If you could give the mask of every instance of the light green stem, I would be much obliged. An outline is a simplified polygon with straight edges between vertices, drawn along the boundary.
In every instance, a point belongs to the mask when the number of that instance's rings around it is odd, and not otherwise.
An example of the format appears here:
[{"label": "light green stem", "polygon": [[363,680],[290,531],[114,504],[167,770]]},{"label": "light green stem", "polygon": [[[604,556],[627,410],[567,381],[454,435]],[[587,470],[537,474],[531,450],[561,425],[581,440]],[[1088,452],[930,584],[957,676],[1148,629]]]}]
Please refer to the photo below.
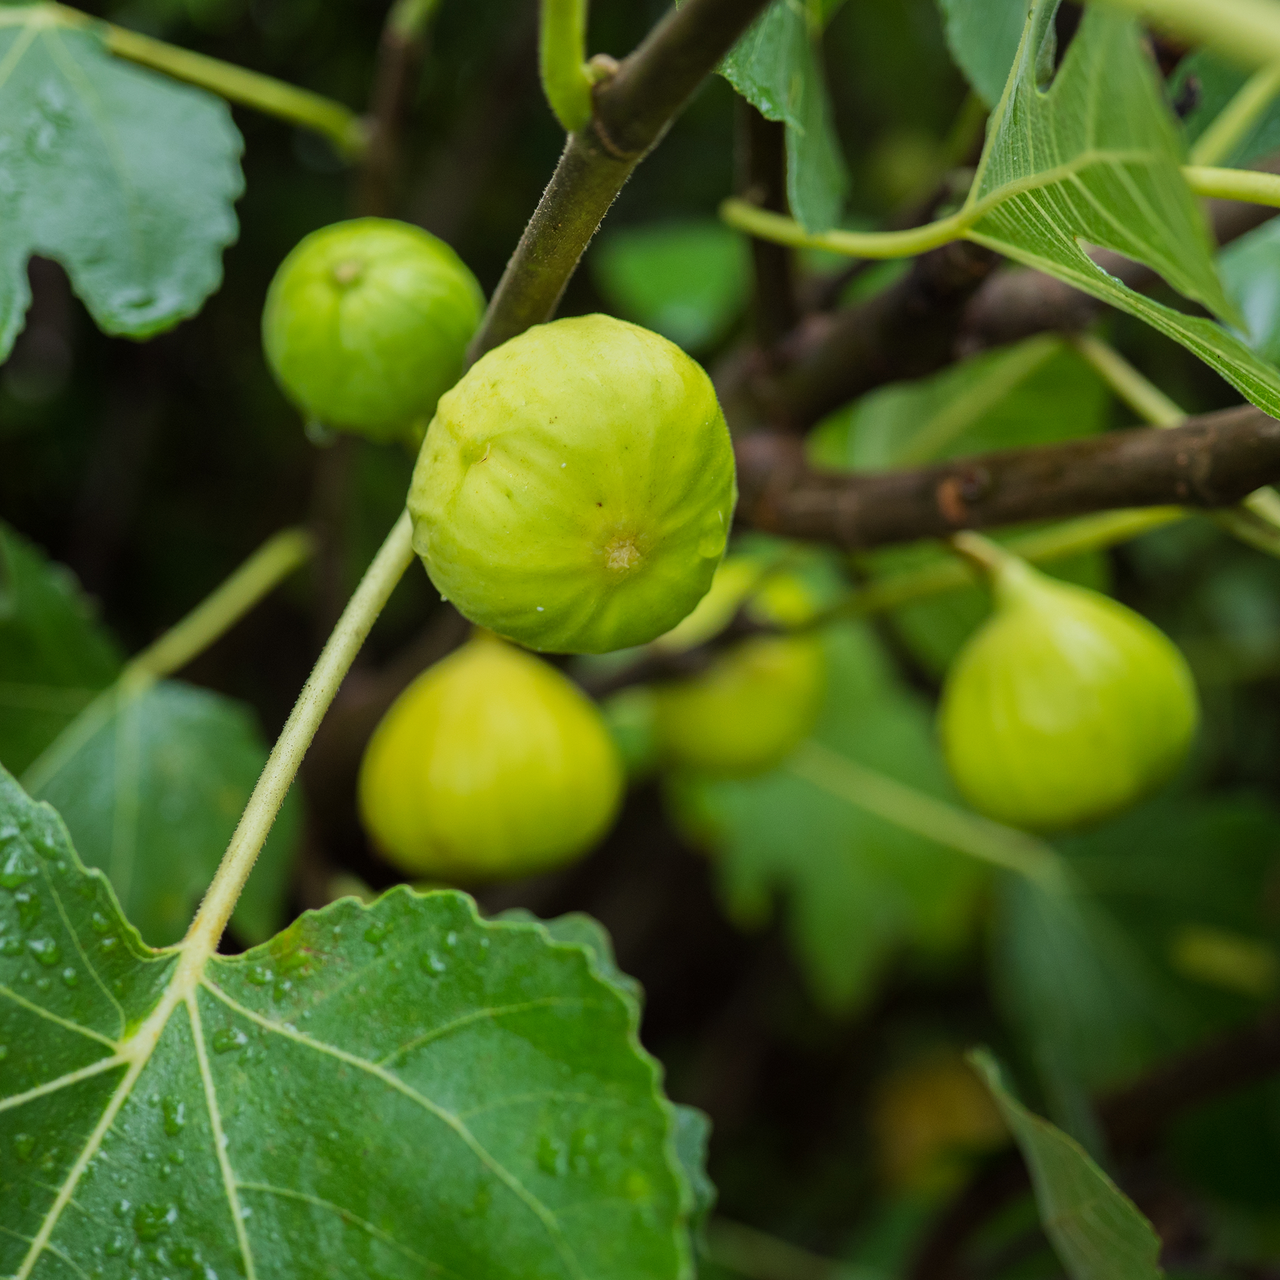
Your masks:
[{"label": "light green stem", "polygon": [[387,17],[387,27],[403,41],[417,40],[426,30],[439,6],[440,0],[397,0]]},{"label": "light green stem", "polygon": [[231,576],[184,618],[126,664],[114,683],[91,701],[25,771],[21,783],[32,796],[39,792],[118,709],[122,702],[137,697],[161,679],[179,669],[216,641],[280,582],[312,556],[315,547],[311,536],[298,528],[277,533],[253,553]]},{"label": "light green stem", "polygon": [[539,61],[542,86],[551,109],[567,132],[572,133],[583,127],[591,118],[593,77],[586,63],[586,43],[587,0],[541,0]]},{"label": "light green stem", "polygon": [[198,967],[214,951],[311,741],[355,657],[382,608],[412,560],[412,522],[407,511],[400,516],[356,590],[323,649],[273,749],[212,882],[183,942],[184,962]]},{"label": "light green stem", "polygon": [[1234,200],[1280,208],[1280,176],[1259,171],[1227,168],[1188,166],[1181,171],[1196,195]]},{"label": "light green stem", "polygon": [[[1176,506],[1118,510],[1081,517],[1012,538],[1003,544],[1008,551],[1034,563],[1053,562],[1127,541],[1153,530],[1187,518],[1190,512]],[[923,568],[886,577],[851,592],[848,597],[816,617],[804,629],[823,626],[840,618],[868,616],[893,610],[907,604],[973,585],[974,573],[961,561],[948,558]]]},{"label": "light green stem", "polygon": [[[1092,335],[1076,335],[1069,340],[1120,398],[1148,423],[1158,427],[1175,426],[1187,418],[1182,409],[1147,379],[1116,350]],[[1280,558],[1280,496],[1271,486],[1262,486],[1233,507],[1222,508],[1209,512],[1209,517],[1231,535],[1265,553]]]},{"label": "light green stem", "polygon": [[1066,888],[1067,876],[1059,855],[1047,844],[1026,833],[980,817],[863,766],[818,743],[807,740],[790,758],[787,769],[823,790],[905,830],[989,864],[1016,873],[1056,889]]},{"label": "light green stem", "polygon": [[[797,221],[780,214],[769,212],[738,198],[729,198],[720,204],[720,219],[754,237],[793,247],[814,248],[863,259],[888,259],[914,256],[962,238],[1004,197],[998,190],[946,217],[919,227],[887,232],[858,232],[838,230],[809,234]],[[1196,194],[1280,207],[1280,176],[1248,170],[1191,166],[1182,168],[1183,176]]]},{"label": "light green stem", "polygon": [[1189,156],[1192,166],[1216,166],[1227,160],[1280,90],[1280,63],[1256,71],[1191,147]]},{"label": "light green stem", "polygon": [[1273,0],[1106,0],[1111,4],[1139,14],[1156,26],[1174,34],[1191,44],[1204,44],[1245,66],[1262,67],[1280,64],[1280,9]]},{"label": "light green stem", "polygon": [[65,25],[98,31],[112,54],[213,92],[223,98],[313,130],[327,137],[343,157],[355,158],[363,151],[367,140],[362,118],[343,104],[276,79],[89,17],[78,10],[60,5],[46,6]]},{"label": "light green stem", "polygon": [[1141,418],[1152,425],[1163,427],[1175,425],[1185,420],[1186,413],[1110,345],[1090,333],[1069,336],[1068,341],[1121,400],[1125,402]]}]

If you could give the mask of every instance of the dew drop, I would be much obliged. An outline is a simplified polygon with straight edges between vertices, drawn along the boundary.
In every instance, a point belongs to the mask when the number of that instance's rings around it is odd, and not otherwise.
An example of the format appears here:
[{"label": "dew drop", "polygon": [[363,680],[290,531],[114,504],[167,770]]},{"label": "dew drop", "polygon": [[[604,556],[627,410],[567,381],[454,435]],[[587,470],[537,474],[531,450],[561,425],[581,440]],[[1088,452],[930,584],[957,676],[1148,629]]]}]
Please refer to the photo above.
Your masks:
[{"label": "dew drop", "polygon": [[61,976],[64,984],[68,987],[75,987],[78,983],[78,972],[72,967],[69,966],[63,969]]},{"label": "dew drop", "polygon": [[424,970],[438,975],[443,973],[448,969],[445,961],[433,951],[428,951],[420,957],[420,965]]},{"label": "dew drop", "polygon": [[145,1242],[155,1241],[168,1232],[177,1220],[178,1212],[176,1205],[166,1205],[144,1204],[138,1208],[133,1217],[133,1228],[138,1239]]},{"label": "dew drop", "polygon": [[21,954],[22,950],[22,944],[20,938],[14,935],[9,935],[0,941],[0,951],[3,955],[11,957]]},{"label": "dew drop", "polygon": [[27,940],[27,948],[31,955],[42,965],[46,967],[52,967],[58,963],[61,958],[60,948],[55,940],[51,938],[36,938]]},{"label": "dew drop", "polygon": [[248,1037],[243,1031],[235,1027],[225,1027],[215,1032],[212,1037],[211,1042],[215,1052],[223,1053],[242,1049],[248,1042]]},{"label": "dew drop", "polygon": [[36,1140],[34,1136],[19,1132],[14,1138],[14,1148],[18,1159],[25,1162],[31,1158],[36,1146]]},{"label": "dew drop", "polygon": [[171,1096],[166,1096],[160,1101],[164,1118],[163,1123],[165,1133],[172,1137],[177,1136],[185,1126],[185,1103]]},{"label": "dew drop", "polygon": [[89,923],[92,930],[99,935],[107,933],[110,929],[111,925],[109,920],[101,911],[94,911],[91,915]]},{"label": "dew drop", "polygon": [[117,1257],[123,1254],[127,1246],[127,1241],[122,1233],[116,1232],[107,1241],[104,1246],[104,1253],[110,1257]]},{"label": "dew drop", "polygon": [[376,922],[369,925],[364,934],[365,941],[375,945],[380,943],[384,940],[391,930],[390,924]]},{"label": "dew drop", "polygon": [[20,927],[25,930],[31,928],[40,917],[43,905],[39,897],[35,895],[29,890],[20,890],[14,893],[14,901],[18,910]]},{"label": "dew drop", "polygon": [[4,1061],[8,1055],[8,1048],[6,1045],[0,1044],[0,1061]]},{"label": "dew drop", "polygon": [[118,944],[118,938],[112,934],[102,938],[99,944],[100,950],[104,952],[109,952],[115,949]]},{"label": "dew drop", "polygon": [[272,982],[274,975],[271,969],[266,966],[255,965],[249,968],[246,975],[250,982],[259,986],[266,986]]},{"label": "dew drop", "polygon": [[554,1176],[563,1176],[568,1170],[569,1159],[566,1144],[545,1133],[539,1137],[537,1153],[537,1163],[543,1171]]},{"label": "dew drop", "polygon": [[36,875],[38,869],[24,847],[14,842],[8,849],[0,863],[0,887],[9,890],[15,890]]}]

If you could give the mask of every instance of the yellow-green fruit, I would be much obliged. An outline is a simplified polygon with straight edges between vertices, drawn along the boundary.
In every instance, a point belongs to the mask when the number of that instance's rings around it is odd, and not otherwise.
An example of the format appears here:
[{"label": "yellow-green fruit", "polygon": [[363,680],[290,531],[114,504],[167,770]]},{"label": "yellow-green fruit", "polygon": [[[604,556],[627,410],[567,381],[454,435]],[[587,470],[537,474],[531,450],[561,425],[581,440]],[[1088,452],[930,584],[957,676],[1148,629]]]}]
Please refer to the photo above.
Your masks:
[{"label": "yellow-green fruit", "polygon": [[1191,674],[1178,649],[1156,627],[1129,609],[1100,594],[1048,578],[1010,556],[994,570],[995,613],[969,641],[947,675],[940,711],[940,733],[948,765],[960,790],[975,808],[1001,821],[1030,830],[1067,829],[1108,816],[1139,799],[1168,778],[1186,756],[1198,719],[1197,697]]},{"label": "yellow-green fruit", "polygon": [[595,314],[536,326],[485,355],[440,402],[415,468],[408,504],[414,523],[414,545],[437,588],[469,619],[536,650],[601,653],[643,643],[675,626],[706,592],[723,551],[737,495],[731,441],[710,380],[700,366],[669,341],[640,327]]},{"label": "yellow-green fruit", "polygon": [[270,285],[263,317],[263,342],[269,365],[285,391],[307,416],[328,426],[383,440],[406,438],[423,429],[442,393],[462,374],[466,346],[478,324],[485,301],[475,278],[449,246],[416,226],[386,219],[365,218],[329,225],[303,239],[284,260]]},{"label": "yellow-green fruit", "polygon": [[[786,757],[813,730],[825,688],[825,658],[821,640],[811,633],[792,636],[751,636],[714,657],[707,669],[690,678],[661,685],[655,689],[655,726],[660,755],[667,763],[720,775],[749,775],[769,769]],[[706,641],[723,630],[745,600],[747,615],[762,623],[796,624],[813,615],[813,601],[799,579],[783,573],[763,573],[759,564],[745,558],[730,558],[721,565],[712,587],[695,612],[654,646],[677,651]]]},{"label": "yellow-green fruit", "polygon": [[491,636],[480,635],[421,675],[387,712],[368,745],[359,776],[359,807],[364,825],[385,857],[408,874],[464,883],[535,874],[563,865],[589,849],[613,820],[623,789],[622,767],[596,707],[554,667]]}]

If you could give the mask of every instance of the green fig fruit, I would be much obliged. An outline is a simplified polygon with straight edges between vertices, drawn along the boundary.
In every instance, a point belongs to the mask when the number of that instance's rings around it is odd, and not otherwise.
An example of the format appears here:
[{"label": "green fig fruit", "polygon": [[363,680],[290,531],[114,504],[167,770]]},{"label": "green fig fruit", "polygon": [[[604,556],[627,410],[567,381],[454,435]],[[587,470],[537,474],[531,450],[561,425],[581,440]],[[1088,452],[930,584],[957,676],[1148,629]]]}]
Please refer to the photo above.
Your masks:
[{"label": "green fig fruit", "polygon": [[483,356],[441,400],[419,455],[407,503],[414,522],[414,545],[435,585],[470,620],[539,651],[598,653],[645,643],[676,625],[706,592],[723,552],[737,495],[731,441],[710,380],[700,366],[668,340],[639,327],[598,314],[538,325]]},{"label": "green fig fruit", "polygon": [[268,363],[284,391],[309,418],[331,428],[358,433],[382,441],[419,436],[438,400],[463,372],[466,347],[480,320],[485,300],[473,275],[448,245],[416,226],[386,219],[364,218],[333,224],[306,236],[283,261],[269,288],[263,318],[263,341]]},{"label": "green fig fruit", "polygon": [[[825,655],[821,639],[811,632],[788,636],[752,635],[713,657],[707,669],[691,677],[658,685],[655,689],[655,728],[659,752],[666,763],[710,774],[742,777],[770,769],[792,752],[814,727],[825,690]],[[742,606],[755,622],[791,626],[812,618],[816,605],[802,582],[793,575],[767,571],[751,559],[731,556],[720,567],[710,590],[693,612],[677,628],[655,642],[655,648],[681,650],[706,642],[724,629]]]},{"label": "green fig fruit", "polygon": [[1169,778],[1187,754],[1198,720],[1198,701],[1192,676],[1178,648],[1150,622],[1105,595],[1052,579],[986,543],[996,612],[965,645],[945,679],[939,717],[940,736],[948,765],[959,790],[977,810],[1003,822],[1035,832],[1067,829],[1104,818],[1130,805]]},{"label": "green fig fruit", "polygon": [[622,794],[623,774],[617,752],[594,704],[557,669],[483,632],[417,678],[387,712],[368,744],[360,769],[358,795],[362,821],[383,856],[407,874],[463,883],[533,875],[564,865],[588,850],[613,821]]}]

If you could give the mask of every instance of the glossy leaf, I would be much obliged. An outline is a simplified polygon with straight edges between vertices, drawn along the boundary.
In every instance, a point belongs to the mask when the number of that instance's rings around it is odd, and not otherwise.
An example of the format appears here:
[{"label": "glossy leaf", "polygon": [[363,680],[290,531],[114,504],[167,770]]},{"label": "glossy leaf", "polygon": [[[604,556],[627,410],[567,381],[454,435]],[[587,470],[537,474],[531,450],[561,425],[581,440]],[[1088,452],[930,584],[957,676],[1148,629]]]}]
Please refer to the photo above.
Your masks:
[{"label": "glossy leaf", "polygon": [[975,91],[989,108],[999,101],[1018,50],[1026,15],[1026,0],[938,0],[944,19],[947,43],[953,57]]},{"label": "glossy leaf", "polygon": [[756,20],[722,62],[719,70],[737,91],[769,119],[786,123],[787,191],[791,213],[809,232],[827,231],[839,221],[849,187],[849,177],[833,120],[817,38],[824,16],[823,7],[794,0],[775,0]]},{"label": "glossy leaf", "polygon": [[[772,913],[775,898],[783,901],[787,932],[817,999],[834,1011],[852,1011],[867,999],[887,959],[901,946],[914,943],[927,953],[946,953],[968,938],[975,895],[985,878],[977,863],[813,785],[784,765],[758,778],[716,781],[687,778],[676,784],[673,802],[688,831],[716,850],[716,869],[730,913],[745,926],[761,925]],[[813,739],[853,760],[930,795],[953,798],[934,739],[929,708],[898,682],[869,629],[847,625],[829,630],[829,693]]]},{"label": "glossy leaf", "polygon": [[1009,83],[989,122],[986,148],[965,207],[975,219],[967,236],[1015,260],[1044,271],[1144,321],[1188,348],[1267,412],[1280,413],[1280,375],[1226,329],[1207,318],[1186,315],[1131,290],[1094,263],[1084,250],[1095,244],[1149,265],[1182,295],[1233,321],[1237,318],[1214,271],[1211,244],[1201,209],[1181,175],[1182,145],[1135,21],[1104,6],[1089,6],[1053,82],[1042,90],[1037,57],[1049,32],[1055,3],[1039,0],[1028,22]]},{"label": "glossy leaf", "polygon": [[238,160],[243,145],[225,104],[206,93],[113,59],[92,29],[69,26],[55,5],[0,7],[0,226],[0,360],[8,354],[30,301],[25,262],[33,254],[55,258],[65,266],[74,288],[104,332],[143,339],[196,312],[221,281],[221,252],[238,234],[233,204],[244,189]]},{"label": "glossy leaf", "polygon": [[0,521],[0,763],[15,773],[24,769],[121,669],[118,647],[97,618],[70,571],[48,560],[39,549]]},{"label": "glossy leaf", "polygon": [[658,1066],[638,1047],[636,1004],[596,970],[591,952],[532,923],[485,923],[463,893],[393,890],[368,909],[351,898],[302,917],[264,948],[184,967],[180,951],[149,952],[122,917],[104,877],[82,869],[53,810],[30,802],[7,776],[0,776],[0,1043],[0,1274],[46,1280],[82,1273],[117,1280],[133,1275],[282,1276],[311,1280],[483,1275],[500,1280],[681,1277],[691,1274],[688,1222],[693,1200],[678,1163],[674,1115],[660,1093]]},{"label": "glossy leaf", "polygon": [[998,1064],[988,1052],[978,1051],[970,1059],[985,1080],[1026,1161],[1035,1192],[1042,1225],[1071,1280],[1156,1280],[1164,1274],[1158,1264],[1160,1241],[1152,1227],[1126,1195],[1071,1137],[1028,1109],[1015,1098],[1003,1082]]},{"label": "glossy leaf", "polygon": [[722,337],[746,304],[750,286],[750,262],[745,240],[717,220],[626,227],[603,237],[589,259],[597,287],[619,315],[665,336],[688,350],[697,351]]},{"label": "glossy leaf", "polygon": [[[173,680],[154,685],[140,693],[126,685],[107,694],[64,733],[23,777],[33,797],[47,800],[59,810],[85,862],[107,874],[130,922],[152,946],[179,941],[214,873],[267,757],[252,711],[232,699]],[[237,907],[232,923],[244,942],[262,942],[274,932],[281,920],[300,816],[295,802],[288,801],[271,832]]]}]

